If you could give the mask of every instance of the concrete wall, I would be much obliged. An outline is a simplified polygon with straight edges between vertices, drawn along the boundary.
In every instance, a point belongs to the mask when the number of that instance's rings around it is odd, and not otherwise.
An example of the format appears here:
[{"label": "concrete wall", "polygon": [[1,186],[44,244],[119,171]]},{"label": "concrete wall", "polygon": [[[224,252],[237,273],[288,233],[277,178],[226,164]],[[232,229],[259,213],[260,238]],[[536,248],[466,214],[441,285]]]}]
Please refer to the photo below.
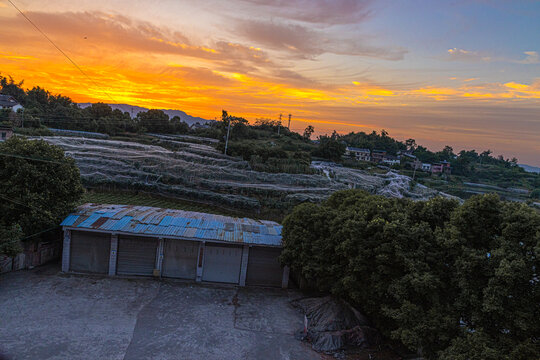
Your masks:
[{"label": "concrete wall", "polygon": [[13,257],[8,257],[0,254],[0,273],[2,273],[30,268],[41,265],[59,259],[61,252],[62,244],[59,240],[54,242],[44,242],[25,244],[25,251]]}]

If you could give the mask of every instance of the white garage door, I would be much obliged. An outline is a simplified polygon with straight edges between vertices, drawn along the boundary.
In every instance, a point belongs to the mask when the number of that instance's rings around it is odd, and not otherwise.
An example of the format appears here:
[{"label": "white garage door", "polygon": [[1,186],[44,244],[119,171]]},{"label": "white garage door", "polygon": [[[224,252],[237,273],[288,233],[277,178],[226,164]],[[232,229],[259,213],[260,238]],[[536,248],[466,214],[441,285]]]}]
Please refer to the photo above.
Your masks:
[{"label": "white garage door", "polygon": [[195,279],[196,277],[198,253],[199,249],[199,242],[166,239],[164,245],[164,255],[162,269],[163,267],[162,274],[165,277],[188,279]]},{"label": "white garage door", "polygon": [[240,270],[242,257],[242,247],[221,245],[206,245],[204,252],[203,277],[203,281],[230,283],[239,283]]}]

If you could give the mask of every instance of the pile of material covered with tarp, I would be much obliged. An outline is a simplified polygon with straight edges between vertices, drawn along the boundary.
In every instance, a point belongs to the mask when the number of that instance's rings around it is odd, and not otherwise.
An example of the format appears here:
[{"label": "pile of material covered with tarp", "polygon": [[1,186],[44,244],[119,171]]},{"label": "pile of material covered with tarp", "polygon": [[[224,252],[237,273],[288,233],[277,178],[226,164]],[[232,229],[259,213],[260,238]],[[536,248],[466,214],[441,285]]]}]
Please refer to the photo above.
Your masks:
[{"label": "pile of material covered with tarp", "polygon": [[368,348],[376,345],[380,343],[380,336],[376,329],[369,326],[369,323],[365,316],[360,313],[346,302],[329,296],[324,297],[312,298],[305,298],[293,301],[293,306],[300,308],[303,312],[305,316],[305,327],[303,331],[303,339],[311,342],[313,349],[320,352],[331,353],[351,348]]}]

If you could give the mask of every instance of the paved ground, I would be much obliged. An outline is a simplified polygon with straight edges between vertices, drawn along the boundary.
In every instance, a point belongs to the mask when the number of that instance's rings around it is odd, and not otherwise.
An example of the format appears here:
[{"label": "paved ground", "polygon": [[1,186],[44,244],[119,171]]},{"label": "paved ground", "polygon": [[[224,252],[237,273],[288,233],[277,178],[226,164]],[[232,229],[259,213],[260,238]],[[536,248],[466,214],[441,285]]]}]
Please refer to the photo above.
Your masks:
[{"label": "paved ground", "polygon": [[151,279],[113,279],[105,277],[66,275],[59,274],[59,266],[49,266],[0,275],[0,351],[16,359],[199,359],[203,360],[222,359],[282,359],[301,360],[322,359],[309,346],[295,339],[293,333],[302,327],[302,316],[289,305],[289,301],[300,296],[296,291],[227,287],[168,281],[161,282]]}]

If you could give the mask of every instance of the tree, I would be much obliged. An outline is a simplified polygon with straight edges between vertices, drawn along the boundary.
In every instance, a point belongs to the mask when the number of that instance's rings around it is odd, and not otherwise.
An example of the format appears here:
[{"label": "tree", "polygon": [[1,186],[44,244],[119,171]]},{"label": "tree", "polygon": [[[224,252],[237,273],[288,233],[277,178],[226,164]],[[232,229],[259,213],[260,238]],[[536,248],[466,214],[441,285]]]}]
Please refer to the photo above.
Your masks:
[{"label": "tree", "polygon": [[25,81],[21,81],[17,84],[10,75],[9,79],[0,75],[0,94],[13,96],[19,103],[25,105],[26,101],[26,95],[22,86]]},{"label": "tree", "polygon": [[314,131],[314,127],[312,125],[308,125],[304,131],[303,137],[305,138],[303,139],[309,140]]},{"label": "tree", "polygon": [[174,116],[174,117],[170,119],[170,124],[172,132],[176,134],[186,134],[188,133],[190,129],[189,125],[185,122],[181,120],[182,119],[178,116]]},{"label": "tree", "polygon": [[410,138],[405,141],[405,145],[406,145],[408,151],[412,151],[416,150],[417,146],[415,139]]},{"label": "tree", "polygon": [[540,243],[540,214],[523,204],[504,202],[494,195],[474,196],[460,206],[457,201],[441,198],[415,202],[372,195],[355,189],[335,193],[321,205],[305,204],[298,206],[284,220],[282,262],[303,279],[304,285],[320,291],[329,292],[350,302],[366,314],[383,334],[401,342],[411,350],[420,352],[426,359],[537,359],[540,355],[539,333],[540,297],[538,276]]},{"label": "tree", "polygon": [[10,257],[12,257],[16,255],[22,251],[21,241],[20,241],[23,235],[22,230],[19,225],[15,224],[16,225],[6,226],[0,224],[0,254]]},{"label": "tree", "polygon": [[334,131],[331,136],[319,136],[319,143],[318,148],[314,150],[313,155],[337,162],[341,160],[342,155],[345,153],[346,147],[345,143],[341,141],[338,134]]},{"label": "tree", "polygon": [[40,140],[28,140],[18,137],[13,137],[0,144],[0,199],[0,225],[9,228],[19,225],[26,236],[34,234],[57,226],[64,217],[74,208],[83,192],[79,171],[73,159],[67,158],[61,148]]},{"label": "tree", "polygon": [[169,116],[161,110],[153,109],[144,112],[140,112],[136,115],[140,126],[146,128],[150,132],[162,133],[166,133],[170,132]]},{"label": "tree", "polygon": [[113,112],[112,108],[107,104],[100,102],[96,103],[94,103],[90,105],[87,109],[90,115],[96,119],[98,119],[106,117],[111,116]]}]

